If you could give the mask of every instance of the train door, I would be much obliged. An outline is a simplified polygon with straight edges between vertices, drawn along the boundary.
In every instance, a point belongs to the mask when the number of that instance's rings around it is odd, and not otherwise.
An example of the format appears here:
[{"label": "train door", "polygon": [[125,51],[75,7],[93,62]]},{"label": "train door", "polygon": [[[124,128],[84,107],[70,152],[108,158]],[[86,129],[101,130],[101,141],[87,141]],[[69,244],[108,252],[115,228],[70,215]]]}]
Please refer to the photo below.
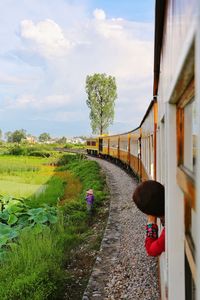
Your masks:
[{"label": "train door", "polygon": [[197,119],[196,102],[194,98],[194,79],[193,79],[184,93],[177,105],[177,153],[178,157],[177,176],[177,182],[184,195],[185,232],[184,242],[185,246],[185,300],[191,300],[195,299],[196,281],[196,270],[195,253],[197,241],[197,227],[195,190],[196,164],[197,140]]},{"label": "train door", "polygon": [[103,150],[103,139],[101,138],[99,138],[99,152],[100,154]]}]

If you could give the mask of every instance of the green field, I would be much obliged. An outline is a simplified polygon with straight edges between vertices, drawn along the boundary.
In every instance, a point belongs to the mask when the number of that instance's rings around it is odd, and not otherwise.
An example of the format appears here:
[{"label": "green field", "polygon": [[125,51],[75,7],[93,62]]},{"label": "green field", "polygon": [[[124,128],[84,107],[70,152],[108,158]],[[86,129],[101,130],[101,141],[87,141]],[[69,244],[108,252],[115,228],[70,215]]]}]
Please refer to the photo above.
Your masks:
[{"label": "green field", "polygon": [[[70,262],[73,250],[91,239],[89,235],[93,235],[90,247],[99,247],[100,239],[96,232],[93,232],[92,223],[101,217],[101,208],[106,197],[105,186],[105,181],[96,162],[89,161],[78,155],[62,154],[47,158],[24,156],[4,155],[0,156],[0,276],[1,287],[0,292],[0,299],[8,300],[15,299],[28,300],[62,299],[63,295],[67,294],[71,300],[78,299],[77,297],[71,298],[70,291],[66,290],[66,283],[73,286],[75,278],[73,273],[65,268]],[[93,216],[87,214],[85,199],[85,192],[91,187],[95,192],[95,202]],[[82,284],[79,288],[80,298],[87,283],[87,277],[82,277]]]},{"label": "green field", "polygon": [[23,197],[27,198],[31,200],[35,200],[43,202],[44,198],[50,197],[50,202],[55,201],[59,198],[63,196],[64,192],[64,186],[65,180],[59,176],[55,166],[51,166],[52,158],[40,158],[36,157],[16,156],[6,156],[0,156],[0,195],[10,195],[14,197]]}]

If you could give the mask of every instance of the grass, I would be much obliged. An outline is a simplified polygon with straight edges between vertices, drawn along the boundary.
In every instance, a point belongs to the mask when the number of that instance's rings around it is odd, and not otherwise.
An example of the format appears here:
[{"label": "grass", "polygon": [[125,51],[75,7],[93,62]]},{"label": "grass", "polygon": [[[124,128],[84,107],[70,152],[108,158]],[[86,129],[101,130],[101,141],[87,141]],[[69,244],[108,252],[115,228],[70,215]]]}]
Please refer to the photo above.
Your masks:
[{"label": "grass", "polygon": [[[11,250],[6,257],[6,260],[0,262],[0,279],[1,283],[0,294],[0,299],[10,300],[19,299],[33,299],[37,300],[52,299],[61,299],[64,294],[69,294],[69,290],[65,290],[66,282],[70,285],[74,280],[73,276],[70,271],[66,272],[65,266],[69,264],[74,252],[80,245],[84,245],[92,233],[91,225],[98,217],[106,196],[105,187],[105,180],[102,176],[99,167],[96,162],[73,158],[71,161],[69,157],[64,161],[68,163],[58,168],[45,166],[40,163],[47,163],[49,159],[37,158],[28,158],[24,157],[25,161],[19,157],[12,157],[8,162],[8,166],[12,169],[9,175],[6,171],[0,173],[0,180],[5,181],[10,177],[13,184],[18,177],[18,184],[24,184],[33,185],[38,184],[41,186],[46,185],[45,191],[37,195],[32,195],[29,200],[32,206],[39,207],[43,202],[52,205],[57,205],[58,196],[61,200],[58,208],[59,220],[58,224],[52,227],[43,230],[41,234],[37,235],[31,230],[22,232],[18,241],[17,245],[10,245]],[[88,215],[86,210],[85,193],[88,188],[93,188],[95,197],[95,209],[92,219]],[[87,282],[88,273],[84,278],[81,293],[84,289]],[[23,167],[25,171],[18,171],[16,166]],[[95,242],[95,249],[100,244],[100,240]],[[1,170],[6,170],[4,162]],[[0,156],[0,164],[4,159]],[[12,159],[13,165],[9,166]],[[31,170],[34,166],[35,170]]]},{"label": "grass", "polygon": [[0,156],[0,194],[5,195],[9,194],[15,197],[25,197],[29,198],[31,204],[37,207],[43,203],[47,203],[51,205],[56,205],[59,197],[60,199],[63,195],[66,182],[62,177],[55,174],[56,166],[49,166],[52,162],[52,158],[43,158],[20,156]]},{"label": "grass", "polygon": [[64,271],[62,267],[62,255],[63,248],[60,244],[61,237],[63,233],[62,227],[51,229],[47,228],[41,234],[36,236],[30,232],[26,232],[22,233],[17,246],[13,250],[8,253],[6,262],[1,263],[0,268],[0,278],[1,284],[0,295],[0,299],[8,300],[15,299],[46,299],[51,295],[58,294],[57,289],[64,277]]},{"label": "grass", "polygon": [[21,183],[8,180],[0,180],[0,193],[3,195],[9,194],[11,195],[15,195],[15,197],[31,197],[32,194],[35,194],[43,192],[46,188],[48,186],[44,185],[32,184],[25,183]]}]

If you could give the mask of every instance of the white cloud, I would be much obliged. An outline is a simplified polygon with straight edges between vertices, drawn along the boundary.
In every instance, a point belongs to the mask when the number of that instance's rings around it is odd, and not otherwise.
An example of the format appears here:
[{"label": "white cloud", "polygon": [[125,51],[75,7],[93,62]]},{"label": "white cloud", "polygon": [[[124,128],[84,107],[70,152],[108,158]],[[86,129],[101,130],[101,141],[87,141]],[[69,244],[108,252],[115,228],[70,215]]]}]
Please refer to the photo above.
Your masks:
[{"label": "white cloud", "polygon": [[13,76],[4,74],[0,74],[0,83],[3,84],[25,84],[28,80],[25,78],[20,78],[16,76]]},{"label": "white cloud", "polygon": [[73,123],[82,121],[86,120],[84,112],[80,111],[72,111],[68,110],[70,111],[64,111],[45,113],[46,112],[41,113],[36,116],[33,117],[32,120],[42,120],[55,122],[68,123],[73,122]]},{"label": "white cloud", "polygon": [[93,14],[95,18],[95,19],[100,20],[105,20],[106,19],[106,15],[104,11],[105,10],[99,9],[95,9],[93,13]]},{"label": "white cloud", "polygon": [[54,109],[59,109],[65,107],[70,104],[69,96],[67,95],[50,95],[42,97],[37,97],[33,95],[29,94],[24,94],[14,99],[16,100],[8,99],[7,98],[6,104],[6,108],[9,109],[35,109],[38,111],[42,111],[46,110],[46,111]]},{"label": "white cloud", "polygon": [[[38,113],[40,120],[51,120],[62,122],[81,119],[89,120],[89,112],[86,105],[85,81],[87,74],[105,73],[116,77],[118,92],[115,111],[115,122],[126,123],[131,129],[137,126],[144,114],[152,95],[153,55],[153,24],[138,23],[119,18],[108,18],[103,9],[96,9],[88,18],[88,13],[76,12],[75,7],[63,10],[62,23],[55,13],[55,18],[47,13],[42,17],[33,19],[29,16],[21,18],[19,43],[13,51],[15,60],[7,72],[2,70],[2,74],[7,74],[7,78],[2,76],[2,82],[6,81],[12,88],[6,89],[7,97],[2,108],[11,109],[23,109],[28,119],[32,119]],[[31,79],[23,84],[24,77]],[[36,63],[33,67],[33,59]],[[20,73],[20,77],[15,76]],[[77,107],[81,112],[77,112]]]},{"label": "white cloud", "polygon": [[71,46],[69,41],[65,38],[62,30],[58,24],[52,20],[48,19],[44,20],[37,23],[38,24],[34,24],[32,20],[25,20],[21,21],[21,36],[25,39],[32,41],[34,45],[39,52],[46,57],[53,57],[51,56],[61,57],[66,55]]}]

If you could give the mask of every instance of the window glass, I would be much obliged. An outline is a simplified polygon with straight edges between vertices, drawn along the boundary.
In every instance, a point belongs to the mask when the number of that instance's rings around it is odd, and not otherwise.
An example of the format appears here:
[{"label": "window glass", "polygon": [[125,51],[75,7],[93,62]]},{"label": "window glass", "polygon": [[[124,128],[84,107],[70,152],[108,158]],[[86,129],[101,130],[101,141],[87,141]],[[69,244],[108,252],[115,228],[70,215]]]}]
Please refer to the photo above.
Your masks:
[{"label": "window glass", "polygon": [[197,118],[196,101],[193,100],[186,105],[184,109],[184,166],[190,170],[190,171],[195,173],[196,164],[197,144]]}]

